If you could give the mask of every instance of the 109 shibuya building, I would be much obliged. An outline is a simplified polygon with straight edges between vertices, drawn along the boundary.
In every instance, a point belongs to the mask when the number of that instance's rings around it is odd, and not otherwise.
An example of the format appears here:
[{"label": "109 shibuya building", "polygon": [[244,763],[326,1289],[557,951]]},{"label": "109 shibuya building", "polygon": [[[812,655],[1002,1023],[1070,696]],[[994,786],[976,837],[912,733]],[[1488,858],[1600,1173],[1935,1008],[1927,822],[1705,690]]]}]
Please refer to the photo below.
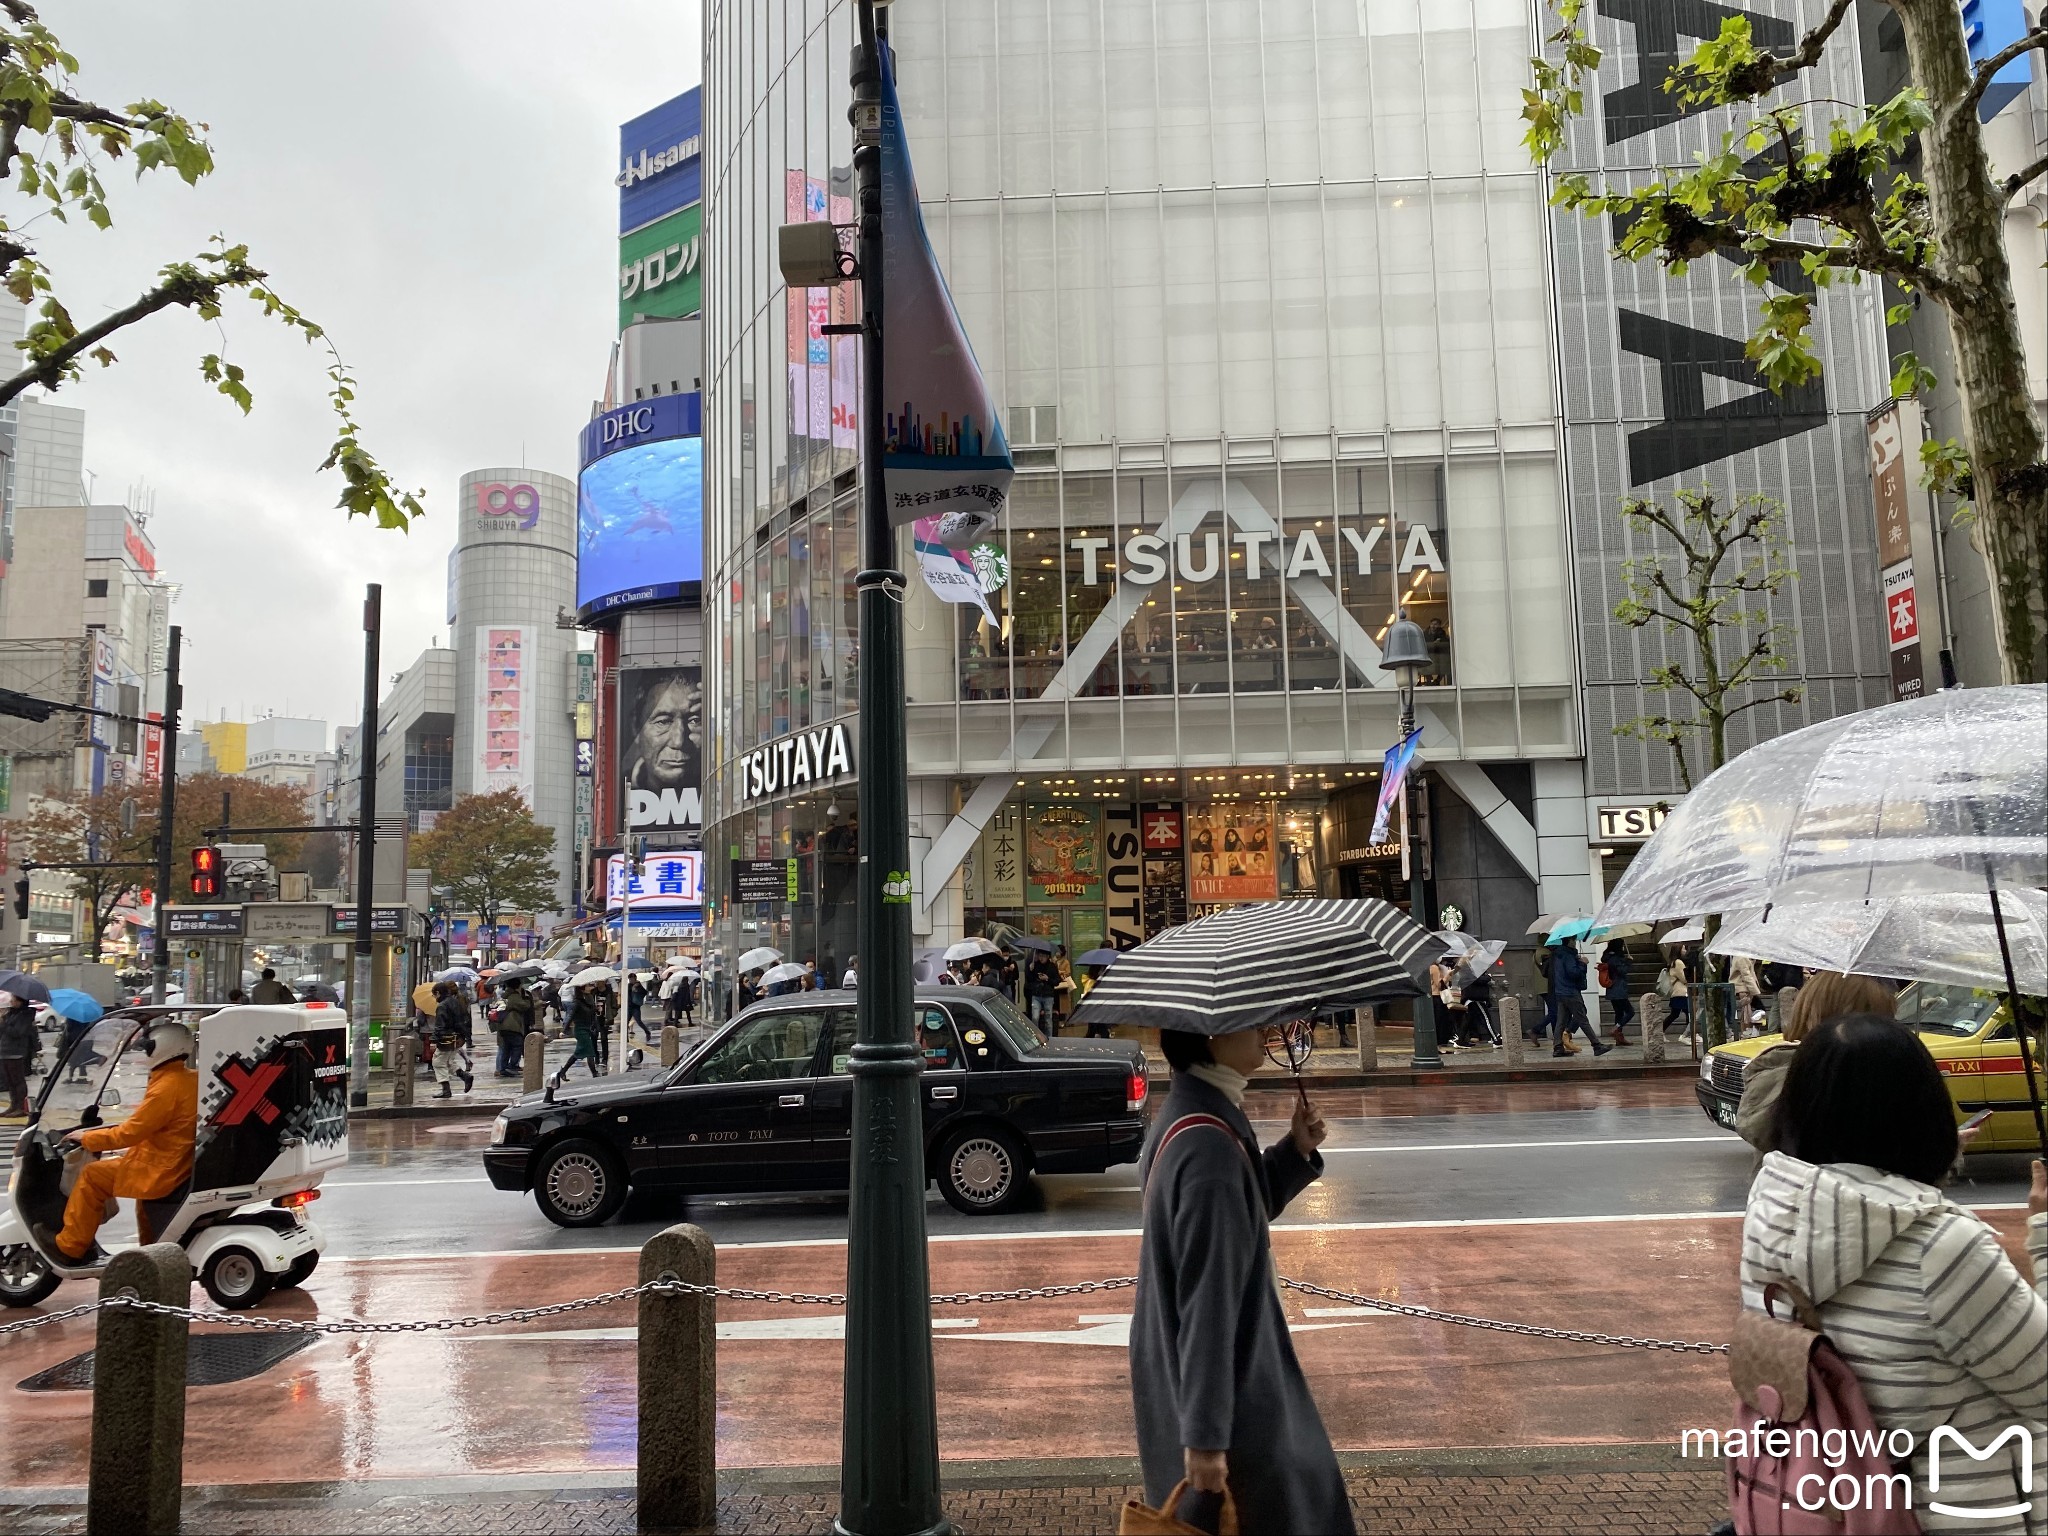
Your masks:
[{"label": "109 shibuya building", "polygon": [[[1588,589],[1574,555],[1619,562],[1618,497],[1719,473],[1760,443],[1724,362],[1617,360],[1615,297],[1586,235],[1554,223],[1517,116],[1538,36],[1524,0],[1274,0],[1224,7],[1167,0],[1146,7],[959,0],[889,9],[890,36],[923,217],[1017,461],[1005,513],[974,552],[971,588],[941,600],[904,541],[914,931],[931,946],[1002,923],[1081,949],[1135,941],[1217,904],[1317,892],[1408,901],[1399,848],[1370,838],[1382,754],[1397,741],[1399,705],[1380,647],[1404,608],[1430,652],[1416,698],[1424,771],[1426,922],[1460,916],[1474,932],[1519,936],[1537,912],[1587,909],[1599,898],[1595,819],[1600,803],[1669,792],[1616,756],[1603,692],[1596,782],[1589,782],[1584,632],[1606,633],[1613,571]],[[859,846],[851,723],[862,685],[855,608],[858,381],[852,288],[788,291],[776,273],[777,225],[851,218],[850,8],[800,0],[708,7],[705,95],[706,874],[712,942],[733,951],[759,941],[839,965],[854,951],[852,873]],[[1828,311],[1837,398],[1805,407],[1830,456],[1797,450],[1787,488],[1819,495],[1799,538],[1833,561],[1805,593],[1830,614],[1819,654],[1844,679],[1815,708],[1856,707],[1883,668],[1875,599],[1835,597],[1861,581],[1872,538],[1862,461],[1833,452],[1860,433],[1872,376],[1867,316]],[[1626,452],[1714,368],[1684,464]],[[1561,336],[1558,254],[1566,240],[1570,326]],[[1593,652],[1603,688],[1623,652],[1605,638]]]}]

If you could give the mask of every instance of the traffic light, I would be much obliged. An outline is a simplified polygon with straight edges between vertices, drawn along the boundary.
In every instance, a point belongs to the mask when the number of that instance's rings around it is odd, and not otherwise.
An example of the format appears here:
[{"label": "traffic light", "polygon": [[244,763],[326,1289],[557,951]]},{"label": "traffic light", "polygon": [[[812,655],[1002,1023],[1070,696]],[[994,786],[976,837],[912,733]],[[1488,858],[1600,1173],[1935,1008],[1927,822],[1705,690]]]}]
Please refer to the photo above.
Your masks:
[{"label": "traffic light", "polygon": [[13,910],[18,920],[26,921],[30,907],[31,882],[29,878],[24,877],[17,880],[14,884]]},{"label": "traffic light", "polygon": [[191,893],[196,899],[218,899],[222,891],[219,848],[212,846],[203,846],[192,849]]},{"label": "traffic light", "polygon": [[49,701],[38,699],[14,690],[0,689],[0,713],[36,722],[46,722],[56,706]]}]

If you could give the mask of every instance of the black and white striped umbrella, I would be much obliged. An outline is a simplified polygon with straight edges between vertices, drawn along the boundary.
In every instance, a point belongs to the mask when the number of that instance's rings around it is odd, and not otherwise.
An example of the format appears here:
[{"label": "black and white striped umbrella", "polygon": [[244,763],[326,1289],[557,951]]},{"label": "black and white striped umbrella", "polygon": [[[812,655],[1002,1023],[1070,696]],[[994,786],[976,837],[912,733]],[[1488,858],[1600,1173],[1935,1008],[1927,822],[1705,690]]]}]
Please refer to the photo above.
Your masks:
[{"label": "black and white striped umbrella", "polygon": [[1376,1000],[1426,992],[1429,965],[1443,953],[1443,944],[1399,910],[1382,901],[1325,899],[1268,902],[1230,908],[1170,930],[1121,955],[1075,1012],[1080,1021],[1183,1029],[1211,1036],[1299,1019]]}]

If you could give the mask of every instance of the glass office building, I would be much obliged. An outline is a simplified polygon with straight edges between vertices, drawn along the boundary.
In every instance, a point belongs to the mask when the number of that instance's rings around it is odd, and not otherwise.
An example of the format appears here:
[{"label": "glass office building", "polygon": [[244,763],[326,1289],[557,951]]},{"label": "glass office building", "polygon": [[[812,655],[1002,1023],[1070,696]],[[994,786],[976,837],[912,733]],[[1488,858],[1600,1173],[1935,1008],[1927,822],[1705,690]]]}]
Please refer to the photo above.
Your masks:
[{"label": "glass office building", "polygon": [[[1141,8],[1079,0],[954,0],[891,7],[892,43],[927,227],[1016,452],[1018,473],[997,543],[1009,571],[989,610],[940,603],[913,572],[906,618],[916,931],[931,946],[1005,922],[1081,947],[1134,939],[1218,902],[1311,892],[1405,895],[1397,855],[1369,838],[1377,769],[1399,717],[1378,645],[1400,606],[1426,630],[1433,662],[1417,698],[1428,770],[1431,906],[1457,905],[1476,931],[1519,934],[1536,911],[1580,906],[1591,894],[1544,181],[1520,144],[1519,95],[1536,40],[1526,0],[1161,0]],[[851,220],[850,7],[825,0],[713,0],[706,10],[707,867],[716,945],[764,942],[841,965],[851,953],[858,764],[824,749],[858,704],[855,341],[818,332],[854,310],[847,292],[787,293],[774,268],[775,227],[801,219]],[[740,900],[740,865],[795,860],[782,900]]]}]

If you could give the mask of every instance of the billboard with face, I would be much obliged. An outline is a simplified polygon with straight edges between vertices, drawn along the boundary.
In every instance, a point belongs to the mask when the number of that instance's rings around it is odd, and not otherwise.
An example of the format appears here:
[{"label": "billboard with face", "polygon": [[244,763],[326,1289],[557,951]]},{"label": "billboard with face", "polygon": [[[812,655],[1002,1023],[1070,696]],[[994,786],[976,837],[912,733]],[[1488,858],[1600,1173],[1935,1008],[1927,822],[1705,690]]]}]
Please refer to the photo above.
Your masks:
[{"label": "billboard with face", "polygon": [[627,827],[631,831],[699,831],[701,827],[701,759],[703,736],[702,667],[627,668],[620,673],[621,764]]}]

